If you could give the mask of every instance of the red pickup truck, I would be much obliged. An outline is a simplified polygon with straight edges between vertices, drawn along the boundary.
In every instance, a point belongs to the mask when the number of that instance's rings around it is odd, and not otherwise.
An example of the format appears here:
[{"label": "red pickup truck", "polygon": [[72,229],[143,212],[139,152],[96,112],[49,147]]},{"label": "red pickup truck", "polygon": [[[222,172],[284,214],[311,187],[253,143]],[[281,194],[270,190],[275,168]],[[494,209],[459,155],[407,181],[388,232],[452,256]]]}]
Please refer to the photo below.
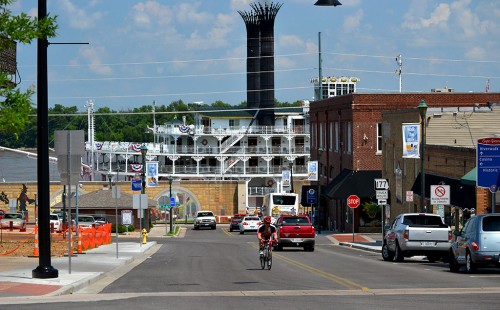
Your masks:
[{"label": "red pickup truck", "polygon": [[308,216],[306,215],[301,214],[297,215],[281,215],[278,219],[276,223],[278,238],[278,243],[275,250],[281,250],[285,247],[303,247],[307,251],[314,251],[315,239],[315,230]]}]

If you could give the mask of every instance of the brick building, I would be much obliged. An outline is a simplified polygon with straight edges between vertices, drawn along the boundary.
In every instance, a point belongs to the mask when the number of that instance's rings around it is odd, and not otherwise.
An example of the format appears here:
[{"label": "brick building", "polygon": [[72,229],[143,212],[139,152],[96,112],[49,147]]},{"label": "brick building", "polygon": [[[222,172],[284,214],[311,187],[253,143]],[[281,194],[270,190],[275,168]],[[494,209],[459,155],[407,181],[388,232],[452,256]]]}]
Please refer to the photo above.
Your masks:
[{"label": "brick building", "polygon": [[[500,93],[427,93],[363,94],[353,93],[312,102],[310,106],[311,138],[311,159],[319,161],[319,183],[322,187],[320,221],[322,227],[339,231],[352,231],[353,225],[355,232],[378,232],[381,228],[380,213],[367,219],[365,205],[374,199],[375,194],[373,182],[374,178],[382,176],[382,170],[384,158],[383,145],[382,112],[406,109],[411,109],[415,110],[414,121],[418,122],[417,107],[422,98],[430,108],[487,106],[493,102],[500,102]],[[354,210],[354,226],[352,222],[352,210],[346,206],[346,199],[351,193],[360,196],[362,205]]]}]

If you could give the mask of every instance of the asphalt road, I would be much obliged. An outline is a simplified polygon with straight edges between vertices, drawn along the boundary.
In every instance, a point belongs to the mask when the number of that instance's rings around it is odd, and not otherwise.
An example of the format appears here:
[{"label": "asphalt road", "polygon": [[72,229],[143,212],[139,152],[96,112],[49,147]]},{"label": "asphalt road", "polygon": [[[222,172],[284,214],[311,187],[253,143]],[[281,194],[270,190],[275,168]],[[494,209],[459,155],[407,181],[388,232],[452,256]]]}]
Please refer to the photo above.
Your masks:
[{"label": "asphalt road", "polygon": [[[158,239],[159,246],[157,252],[132,266],[72,295],[51,297],[36,305],[36,309],[53,309],[57,306],[66,309],[87,309],[95,307],[102,309],[248,309],[308,309],[312,306],[318,309],[385,309],[389,308],[422,309],[498,309],[500,286],[500,270],[490,269],[471,275],[464,273],[455,274],[449,272],[446,263],[430,263],[421,258],[407,259],[403,263],[384,262],[380,254],[334,245],[324,236],[317,237],[315,252],[306,252],[301,249],[286,248],[280,252],[274,252],[272,270],[260,270],[256,236],[252,234],[241,235],[237,232],[229,232],[221,225],[215,230],[188,230],[184,238]],[[1,309],[32,309],[33,305],[7,305]]]}]

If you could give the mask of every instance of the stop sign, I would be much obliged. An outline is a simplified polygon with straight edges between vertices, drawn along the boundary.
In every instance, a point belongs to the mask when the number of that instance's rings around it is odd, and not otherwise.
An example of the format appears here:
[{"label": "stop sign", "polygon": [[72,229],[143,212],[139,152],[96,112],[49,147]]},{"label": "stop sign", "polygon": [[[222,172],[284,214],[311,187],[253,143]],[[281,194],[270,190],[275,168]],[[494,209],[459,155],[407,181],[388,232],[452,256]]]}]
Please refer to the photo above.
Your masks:
[{"label": "stop sign", "polygon": [[360,204],[360,198],[356,195],[350,195],[347,199],[347,205],[351,208],[357,208]]}]

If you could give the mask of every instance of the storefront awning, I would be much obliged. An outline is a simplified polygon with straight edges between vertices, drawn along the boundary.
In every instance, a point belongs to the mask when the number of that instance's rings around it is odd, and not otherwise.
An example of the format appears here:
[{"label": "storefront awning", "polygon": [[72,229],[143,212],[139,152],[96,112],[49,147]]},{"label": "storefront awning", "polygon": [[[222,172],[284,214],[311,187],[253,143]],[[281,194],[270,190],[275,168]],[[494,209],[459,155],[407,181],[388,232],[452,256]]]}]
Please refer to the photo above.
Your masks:
[{"label": "storefront awning", "polygon": [[381,171],[377,170],[360,170],[356,171],[345,169],[329,184],[328,184],[325,190],[325,196],[331,199],[347,199],[347,197],[354,194],[362,198],[371,197],[375,196],[374,183],[374,179],[381,178]]},{"label": "storefront awning", "polygon": [[477,168],[475,167],[461,178],[461,183],[466,185],[475,186],[476,186],[477,174]]},{"label": "storefront awning", "polygon": [[[476,204],[475,184],[474,182],[474,186],[463,184],[460,180],[452,178],[425,173],[425,197],[430,200],[430,185],[450,185],[450,199],[451,205],[456,206],[462,208],[475,208]],[[421,191],[421,176],[419,173],[411,189],[415,194],[420,195]]]}]

